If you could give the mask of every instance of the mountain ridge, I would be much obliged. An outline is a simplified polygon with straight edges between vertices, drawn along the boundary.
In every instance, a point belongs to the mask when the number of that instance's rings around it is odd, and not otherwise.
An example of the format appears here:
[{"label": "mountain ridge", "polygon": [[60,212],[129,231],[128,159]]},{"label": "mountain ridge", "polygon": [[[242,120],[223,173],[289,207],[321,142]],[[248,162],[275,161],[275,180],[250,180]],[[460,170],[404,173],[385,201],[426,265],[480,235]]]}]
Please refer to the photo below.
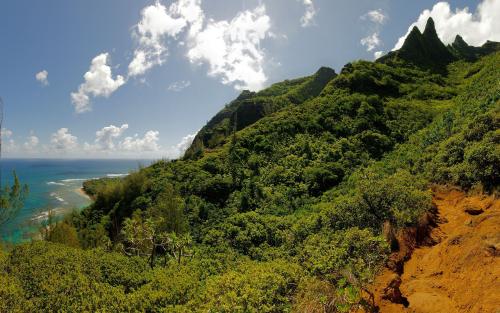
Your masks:
[{"label": "mountain ridge", "polygon": [[[226,143],[231,134],[253,124],[262,118],[275,112],[289,105],[299,105],[308,99],[317,96],[337,75],[333,69],[326,67],[321,67],[314,75],[276,83],[258,92],[242,91],[240,95],[210,119],[197,134],[184,155],[186,159],[199,157],[201,152],[205,149],[212,149]],[[401,48],[377,59],[376,62],[391,64],[402,60],[423,69],[440,74],[446,74],[448,65],[452,62],[459,60],[474,61],[483,56],[500,50],[500,43],[488,41],[481,47],[469,46],[459,34],[451,45],[445,46],[439,38],[436,31],[434,20],[429,18],[422,34],[416,25],[409,34]],[[349,70],[351,62],[343,66],[342,73]],[[310,86],[315,86],[308,92],[304,92]],[[302,97],[295,96],[302,93]]]},{"label": "mountain ridge", "polygon": [[445,74],[447,65],[455,61],[460,60],[475,61],[480,57],[500,50],[500,43],[496,42],[488,41],[480,47],[474,47],[467,44],[462,37],[458,34],[452,44],[445,46],[438,36],[435,27],[434,20],[430,17],[427,21],[423,34],[421,33],[417,26],[414,26],[400,49],[389,53],[377,59],[376,62],[387,63],[392,63],[400,59],[436,73]]}]

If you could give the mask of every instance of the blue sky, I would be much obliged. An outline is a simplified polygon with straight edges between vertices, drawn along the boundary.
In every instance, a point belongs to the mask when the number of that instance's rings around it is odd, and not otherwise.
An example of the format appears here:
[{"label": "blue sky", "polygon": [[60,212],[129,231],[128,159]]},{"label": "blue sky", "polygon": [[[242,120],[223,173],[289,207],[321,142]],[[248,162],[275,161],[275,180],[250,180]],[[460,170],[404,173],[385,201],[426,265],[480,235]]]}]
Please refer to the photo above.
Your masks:
[{"label": "blue sky", "polygon": [[412,24],[422,27],[427,16],[433,16],[440,36],[446,43],[458,32],[465,33],[465,40],[478,46],[487,39],[500,41],[500,0],[435,2],[426,0],[416,1],[365,0],[349,1],[317,0],[177,0],[173,1],[107,0],[64,1],[60,0],[21,1],[7,0],[0,2],[0,37],[2,41],[0,56],[0,95],[4,101],[3,153],[9,157],[105,158],[157,158],[178,156],[196,133],[214,114],[246,88],[257,90],[282,80],[311,74],[321,66],[329,66],[339,71],[345,63],[357,59],[373,60],[375,54],[380,55],[392,49]]}]

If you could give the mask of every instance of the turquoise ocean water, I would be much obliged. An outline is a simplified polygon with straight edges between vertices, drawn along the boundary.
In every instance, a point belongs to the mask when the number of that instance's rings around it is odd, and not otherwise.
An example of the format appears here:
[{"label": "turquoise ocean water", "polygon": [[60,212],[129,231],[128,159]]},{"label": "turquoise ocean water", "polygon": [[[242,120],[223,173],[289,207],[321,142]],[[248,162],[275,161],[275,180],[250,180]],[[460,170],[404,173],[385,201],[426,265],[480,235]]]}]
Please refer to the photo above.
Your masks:
[{"label": "turquoise ocean water", "polygon": [[17,173],[22,183],[28,184],[30,191],[23,208],[6,224],[0,228],[0,236],[5,241],[16,243],[27,241],[38,232],[39,225],[47,216],[47,211],[52,210],[58,214],[85,207],[90,203],[89,199],[77,191],[82,185],[83,181],[94,178],[123,176],[133,170],[137,170],[141,166],[148,166],[153,161],[147,160],[59,160],[27,159],[2,159],[0,163],[3,184],[11,182],[13,169]]}]

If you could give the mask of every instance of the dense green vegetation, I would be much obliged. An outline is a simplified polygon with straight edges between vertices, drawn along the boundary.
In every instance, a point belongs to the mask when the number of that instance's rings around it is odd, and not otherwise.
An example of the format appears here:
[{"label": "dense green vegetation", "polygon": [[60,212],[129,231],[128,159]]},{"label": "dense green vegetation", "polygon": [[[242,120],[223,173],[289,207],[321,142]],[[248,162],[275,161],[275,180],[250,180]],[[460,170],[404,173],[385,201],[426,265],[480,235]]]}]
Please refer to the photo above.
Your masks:
[{"label": "dense green vegetation", "polygon": [[[86,183],[85,189],[95,197],[95,202],[81,212],[76,212],[46,230],[45,241],[18,246],[0,256],[0,311],[21,312],[37,311],[148,312],[303,312],[346,312],[357,306],[371,307],[360,295],[383,264],[392,247],[383,229],[388,227],[394,231],[414,225],[431,206],[430,183],[451,184],[493,192],[499,183],[500,133],[500,52],[470,59],[454,56],[439,65],[438,71],[404,60],[397,54],[383,62],[359,61],[347,64],[338,76],[325,67],[310,77],[278,83],[258,93],[244,92],[205,126],[182,160],[159,161],[124,178]],[[431,50],[436,43],[434,29],[428,29],[419,49]]]},{"label": "dense green vegetation", "polygon": [[13,180],[12,185],[8,185],[3,188],[0,188],[0,227],[10,220],[23,206],[25,200],[29,193],[29,189],[27,185],[21,184],[15,171],[13,173]]}]

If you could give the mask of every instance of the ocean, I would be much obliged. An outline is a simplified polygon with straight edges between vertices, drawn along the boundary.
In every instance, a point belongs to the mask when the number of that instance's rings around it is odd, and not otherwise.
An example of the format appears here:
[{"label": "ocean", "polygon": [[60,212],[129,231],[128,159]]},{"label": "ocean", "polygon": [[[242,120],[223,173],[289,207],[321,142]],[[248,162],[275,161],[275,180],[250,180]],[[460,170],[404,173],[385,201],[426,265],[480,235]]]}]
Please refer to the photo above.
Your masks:
[{"label": "ocean", "polygon": [[79,210],[89,205],[91,201],[88,197],[78,191],[85,180],[104,177],[118,177],[127,175],[131,171],[136,170],[141,166],[151,165],[152,160],[70,160],[38,159],[2,159],[0,163],[2,178],[2,186],[12,182],[12,171],[15,170],[21,182],[28,185],[30,191],[24,205],[14,217],[5,224],[0,227],[0,236],[3,241],[17,243],[28,241],[37,234],[41,223],[46,220],[49,209],[58,214],[62,214],[66,212],[70,212],[75,209]]}]

